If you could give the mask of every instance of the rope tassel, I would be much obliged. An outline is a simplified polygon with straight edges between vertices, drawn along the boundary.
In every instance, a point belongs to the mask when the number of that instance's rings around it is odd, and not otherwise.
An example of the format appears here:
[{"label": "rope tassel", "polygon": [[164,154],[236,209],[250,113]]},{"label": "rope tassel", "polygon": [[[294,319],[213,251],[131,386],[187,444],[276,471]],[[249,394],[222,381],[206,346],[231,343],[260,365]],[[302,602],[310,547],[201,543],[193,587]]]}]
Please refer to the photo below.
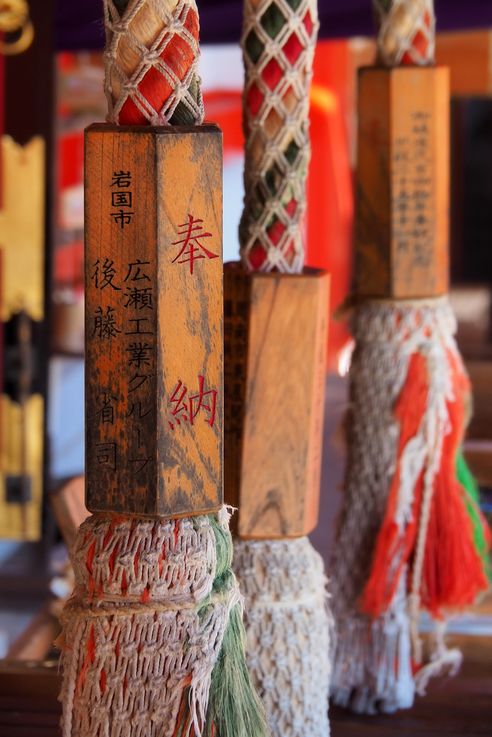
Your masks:
[{"label": "rope tassel", "polygon": [[[456,324],[447,300],[442,298],[420,303],[368,303],[357,309],[353,324],[357,347],[351,375],[352,403],[350,455],[347,476],[347,495],[334,564],[336,585],[334,602],[340,627],[334,687],[335,700],[344,705],[358,704],[361,711],[392,710],[412,704],[414,687],[411,671],[425,668],[418,633],[418,617],[422,606],[439,622],[447,612],[470,605],[487,586],[485,555],[489,533],[475,501],[459,480],[458,467],[470,399],[470,385],[453,337]],[[378,659],[391,652],[390,674],[381,689]],[[440,645],[439,661],[452,667],[457,661]],[[349,652],[355,640],[359,663],[355,666]],[[435,657],[432,670],[440,671]],[[395,634],[401,644],[395,649]]]}]

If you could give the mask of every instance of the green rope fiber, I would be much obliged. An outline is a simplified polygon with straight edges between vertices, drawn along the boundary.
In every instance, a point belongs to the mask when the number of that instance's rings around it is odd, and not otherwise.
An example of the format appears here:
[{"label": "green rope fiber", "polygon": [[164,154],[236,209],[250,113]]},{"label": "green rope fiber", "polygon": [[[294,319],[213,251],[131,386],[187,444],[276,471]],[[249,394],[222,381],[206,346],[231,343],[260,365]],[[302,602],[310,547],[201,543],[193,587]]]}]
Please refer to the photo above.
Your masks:
[{"label": "green rope fiber", "polygon": [[[242,603],[238,603],[232,608],[219,657],[213,672],[211,685],[205,737],[267,737],[268,731],[264,709],[252,684],[245,657],[246,637],[243,621]],[[227,590],[236,582],[231,568],[233,555],[233,543],[229,530],[214,519],[212,523],[216,537],[217,551],[217,574],[214,584],[214,594]]]},{"label": "green rope fiber", "polygon": [[466,507],[473,526],[475,546],[484,563],[488,578],[492,581],[492,564],[489,555],[488,543],[486,538],[484,522],[480,509],[480,491],[475,479],[472,474],[461,449],[457,458],[457,479],[464,489],[466,493]]}]

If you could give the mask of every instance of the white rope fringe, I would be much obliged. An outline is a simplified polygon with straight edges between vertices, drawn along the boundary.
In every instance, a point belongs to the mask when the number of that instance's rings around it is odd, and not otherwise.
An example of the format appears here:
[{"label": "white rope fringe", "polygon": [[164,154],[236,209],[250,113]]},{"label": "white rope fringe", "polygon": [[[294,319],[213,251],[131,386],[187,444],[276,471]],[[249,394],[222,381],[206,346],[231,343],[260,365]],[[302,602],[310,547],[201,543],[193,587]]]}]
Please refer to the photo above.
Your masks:
[{"label": "white rope fringe", "polygon": [[296,540],[274,541],[236,541],[234,568],[245,598],[248,663],[259,694],[265,706],[272,737],[329,737],[328,702],[330,671],[330,646],[332,623],[328,608],[323,561],[306,537]]}]

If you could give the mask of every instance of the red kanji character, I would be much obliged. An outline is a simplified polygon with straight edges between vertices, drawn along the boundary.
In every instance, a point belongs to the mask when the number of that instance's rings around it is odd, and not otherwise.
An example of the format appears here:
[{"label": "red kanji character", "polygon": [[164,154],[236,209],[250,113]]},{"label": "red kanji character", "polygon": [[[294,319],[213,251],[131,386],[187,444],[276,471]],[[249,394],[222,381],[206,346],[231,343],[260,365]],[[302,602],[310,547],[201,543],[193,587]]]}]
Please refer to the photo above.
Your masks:
[{"label": "red kanji character", "polygon": [[212,237],[211,233],[205,232],[202,226],[203,220],[194,218],[190,213],[188,216],[188,222],[179,226],[180,230],[178,234],[184,238],[171,244],[174,246],[182,246],[181,250],[177,256],[173,259],[172,263],[178,262],[179,264],[190,263],[190,274],[193,275],[194,271],[194,261],[201,259],[215,259],[219,256],[205,248],[201,242],[202,239]]}]

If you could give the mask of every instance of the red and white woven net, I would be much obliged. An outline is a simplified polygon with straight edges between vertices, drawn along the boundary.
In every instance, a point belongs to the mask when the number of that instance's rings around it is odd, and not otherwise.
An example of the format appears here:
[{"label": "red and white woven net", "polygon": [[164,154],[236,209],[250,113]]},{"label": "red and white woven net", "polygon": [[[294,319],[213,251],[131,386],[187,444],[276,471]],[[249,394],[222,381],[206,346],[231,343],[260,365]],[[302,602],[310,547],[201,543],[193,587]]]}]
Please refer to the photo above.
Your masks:
[{"label": "red and white woven net", "polygon": [[[131,0],[122,16],[112,0],[104,0],[105,23],[107,39],[105,55],[106,74],[105,89],[108,102],[108,121],[116,124],[127,125],[164,125],[176,122],[199,124],[203,121],[204,111],[197,68],[199,56],[199,18],[195,0]],[[173,116],[179,116],[179,120],[173,120]]]},{"label": "red and white woven net", "polygon": [[378,55],[378,61],[384,65],[390,67],[405,65],[415,65],[424,66],[433,64],[435,55],[435,17],[433,0],[374,0],[374,8],[379,29],[377,41]]},{"label": "red and white woven net", "polygon": [[244,121],[246,138],[245,205],[240,230],[241,255],[244,266],[250,271],[300,273],[304,264],[303,220],[306,207],[305,187],[310,157],[309,124],[309,92],[318,26],[317,0],[246,0],[244,8],[244,29],[242,41],[246,76],[244,95]]}]

